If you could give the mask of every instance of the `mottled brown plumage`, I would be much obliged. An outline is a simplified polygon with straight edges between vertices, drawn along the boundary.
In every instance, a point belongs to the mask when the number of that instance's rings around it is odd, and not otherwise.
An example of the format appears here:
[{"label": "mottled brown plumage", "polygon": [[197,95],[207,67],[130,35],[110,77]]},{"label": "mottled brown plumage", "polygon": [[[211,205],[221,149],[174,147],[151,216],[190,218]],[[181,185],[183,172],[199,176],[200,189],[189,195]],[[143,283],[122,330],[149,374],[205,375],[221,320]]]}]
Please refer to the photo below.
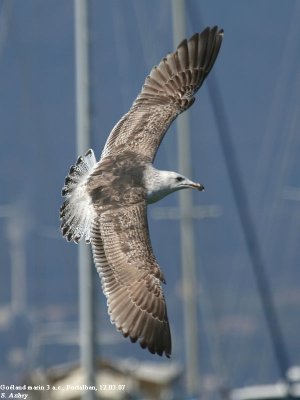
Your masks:
[{"label": "mottled brown plumage", "polygon": [[147,219],[147,204],[158,200],[171,192],[185,188],[196,188],[201,191],[204,187],[174,172],[156,170],[152,165],[157,150],[169,126],[176,116],[191,106],[194,101],[194,96],[212,67],[219,51],[224,32],[215,27],[206,29],[201,33],[197,33],[188,40],[183,40],[175,52],[168,55],[151,71],[145,82],[141,92],[130,109],[117,124],[110,133],[98,164],[91,150],[77,160],[76,165],[71,168],[63,189],[65,199],[60,212],[62,233],[69,240],[80,241],[84,236],[87,242],[91,242],[95,264],[101,278],[103,291],[106,297],[111,320],[126,338],[128,335],[133,342],[138,340],[143,348],[147,347],[150,352],[169,357],[171,353],[171,338],[166,306],[161,284],[165,282],[163,274],[156,260],[150,243]]},{"label": "mottled brown plumage", "polygon": [[129,149],[146,157],[151,163],[168,128],[177,115],[189,108],[195,100],[194,95],[202,84],[212,67],[219,51],[223,36],[223,31],[215,27],[206,29],[201,33],[196,33],[187,41],[186,39],[182,41],[175,52],[167,55],[160,63],[151,70],[150,74],[146,79],[142,90],[129,111],[117,124],[113,129],[102,152],[102,157],[119,154]]}]

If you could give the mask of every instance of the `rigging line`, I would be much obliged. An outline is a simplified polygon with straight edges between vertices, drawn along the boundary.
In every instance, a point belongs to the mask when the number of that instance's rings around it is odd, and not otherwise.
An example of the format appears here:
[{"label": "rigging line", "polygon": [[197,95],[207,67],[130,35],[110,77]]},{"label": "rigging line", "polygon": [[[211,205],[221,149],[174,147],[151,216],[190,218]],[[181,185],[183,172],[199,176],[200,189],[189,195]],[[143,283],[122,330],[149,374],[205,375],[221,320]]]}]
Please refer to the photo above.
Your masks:
[{"label": "rigging line", "polygon": [[13,0],[4,0],[0,12],[0,59],[1,59],[7,40],[12,13],[13,5]]},{"label": "rigging line", "polygon": [[[267,226],[264,231],[268,234],[264,235],[266,245],[269,249],[268,254],[271,254],[274,258],[274,248],[280,244],[281,246],[282,238],[280,235],[280,227],[282,222],[282,218],[286,218],[283,213],[287,205],[283,200],[282,195],[284,184],[288,179],[288,175],[291,170],[291,164],[294,159],[296,145],[298,138],[299,114],[297,105],[294,104],[286,115],[285,132],[285,137],[286,137],[278,170],[277,176],[277,186],[276,184],[274,199],[269,209],[270,218]],[[281,281],[283,285],[287,283],[289,278],[289,272],[292,267],[292,263],[288,261],[292,253],[291,249],[294,238],[294,243],[297,242],[297,235],[291,236],[291,224],[289,224],[286,234],[285,246],[281,247],[280,255],[281,259],[285,261],[284,273]],[[294,80],[294,85],[291,94],[291,98],[295,93],[299,93],[300,85],[300,76],[297,76]],[[294,215],[292,209],[290,211],[290,216]],[[277,233],[275,236],[273,232]]]},{"label": "rigging line", "polygon": [[[279,59],[278,63],[277,80],[275,83],[270,105],[265,131],[262,137],[262,143],[255,174],[256,190],[256,202],[260,202],[264,197],[266,186],[273,186],[273,179],[270,183],[270,174],[274,172],[274,167],[272,154],[281,154],[281,139],[284,137],[280,134],[284,129],[284,115],[289,111],[287,98],[290,98],[290,84],[298,55],[298,51],[294,49],[298,45],[299,31],[300,4],[296,1],[292,12],[292,16],[286,34],[285,42],[283,46],[282,55],[278,54]],[[269,225],[266,216],[270,214],[264,212],[266,208],[269,208],[269,201],[265,201],[261,214],[263,218],[260,226]],[[274,140],[274,133],[277,135]]]},{"label": "rigging line", "polygon": [[[210,325],[210,335],[213,338],[210,340],[212,365],[218,378],[218,393],[220,398],[225,400],[228,396],[228,389],[232,383],[232,376],[230,376],[228,365],[230,365],[230,368],[234,368],[234,366],[239,364],[238,360],[234,359],[228,364],[225,354],[222,352],[223,342],[223,338],[218,326],[219,324],[218,317],[224,313],[220,312],[220,306],[225,312],[225,309],[233,300],[228,301],[226,296],[226,307],[225,302],[217,305],[217,303],[211,296],[211,291],[206,291],[202,297],[207,300],[202,304],[202,308]],[[202,24],[201,19],[199,23],[198,13],[196,13],[197,17],[197,24],[191,23],[191,19],[189,20],[192,31],[197,31]],[[233,277],[234,279],[234,270],[227,281],[228,283],[226,292],[231,292]],[[233,351],[236,354],[241,354],[241,352],[237,350],[237,344],[236,342],[229,347],[234,347]],[[239,302],[239,309],[241,309],[242,302]],[[187,6],[188,12],[192,12]],[[216,311],[218,306],[219,312]],[[215,73],[212,70],[212,75]]]},{"label": "rigging line", "polygon": [[210,361],[212,366],[215,371],[218,371],[217,378],[217,384],[220,397],[223,399],[229,387],[229,378],[226,367],[224,358],[222,354],[221,347],[221,338],[217,328],[218,320],[216,307],[216,303],[212,299],[211,292],[206,285],[207,281],[205,274],[202,274],[202,301],[200,305],[200,298],[199,301],[199,308],[202,307],[203,323],[202,321],[203,328],[206,332],[207,339],[210,349],[212,349],[209,356]]},{"label": "rigging line", "polygon": [[[279,371],[283,380],[286,381],[286,372],[290,364],[286,347],[280,324],[277,315],[273,299],[263,261],[262,253],[253,220],[251,216],[249,203],[241,174],[238,165],[237,157],[232,139],[230,125],[225,110],[220,88],[215,74],[212,74],[207,84],[214,114],[220,141],[231,186],[245,241],[251,262],[263,310]],[[188,8],[192,26],[195,26],[195,15],[199,19],[199,13],[191,13],[191,8]]]},{"label": "rigging line", "polygon": [[[273,160],[273,176],[276,177],[272,189],[272,198],[268,203],[268,212],[263,225],[264,231],[264,244],[268,254],[276,257],[273,250],[281,243],[280,229],[284,211],[288,205],[282,196],[285,185],[294,168],[292,164],[295,160],[295,155],[297,151],[299,118],[297,100],[299,96],[300,88],[299,57],[294,56],[299,54],[299,28],[294,19],[290,22],[292,26],[289,30],[293,32],[288,36],[286,46],[290,51],[285,53],[287,58],[291,63],[285,66],[285,73],[281,72],[283,76],[288,75],[289,79],[284,79],[285,93],[281,100],[282,105],[286,106],[285,112],[281,116],[281,131],[276,142],[278,147],[276,164],[274,167],[274,155],[269,157],[269,165]],[[285,245],[281,250],[280,255],[281,259],[285,261],[285,264],[291,268],[292,264],[288,261],[292,253],[291,249],[293,237],[286,236]],[[300,7],[294,10],[294,15],[300,16]],[[288,278],[289,274],[285,267],[284,277]],[[290,233],[290,225],[286,225],[289,229],[288,236]],[[294,236],[294,241],[297,242],[297,236]],[[292,215],[292,208],[289,215]],[[287,280],[281,282],[285,284]]]},{"label": "rigging line", "polygon": [[[298,123],[297,102],[300,81],[297,67],[299,66],[299,29],[298,22],[300,15],[300,7],[295,2],[292,12],[288,28],[278,72],[278,76],[272,103],[271,104],[267,127],[264,137],[260,160],[258,164],[261,168],[260,178],[256,178],[260,195],[257,196],[257,201],[261,201],[263,205],[261,214],[260,225],[263,232],[263,245],[267,254],[270,255],[269,262],[272,263],[274,258],[280,263],[276,250],[281,242],[280,230],[284,211],[288,205],[282,200],[282,192],[284,188],[284,184],[288,180],[294,153],[292,149],[296,149],[297,139],[297,129]],[[285,245],[280,252],[280,257],[291,270],[292,265],[289,261],[292,254],[291,248],[293,237],[286,236]],[[281,280],[283,287],[286,286],[289,275],[285,267],[285,273]],[[290,234],[290,225],[286,224],[288,229]],[[298,240],[294,235],[294,242]],[[264,187],[265,193],[263,198],[263,189]]]},{"label": "rigging line", "polygon": [[[144,74],[149,74],[154,65],[158,65],[164,55],[168,52],[177,50],[175,49],[172,43],[171,37],[167,40],[165,35],[163,43],[161,43],[156,40],[158,36],[154,32],[172,32],[172,28],[166,29],[164,15],[168,13],[169,11],[167,3],[161,3],[160,5],[159,18],[157,15],[156,24],[156,29],[153,33],[152,25],[148,22],[143,24],[142,21],[147,17],[145,7],[138,2],[132,3],[133,11],[132,18],[134,18],[134,25],[136,26],[139,33],[139,43],[142,49],[142,54],[143,66],[145,66]],[[172,124],[169,128],[168,134],[166,135],[159,148],[156,160],[157,161],[159,157],[159,154],[163,154],[166,167],[171,170],[176,168],[174,153],[176,151],[176,138],[175,125]],[[150,34],[155,39],[150,41]],[[164,49],[166,42],[168,42],[167,48]],[[141,81],[141,86],[143,85],[144,81]]]},{"label": "rigging line", "polygon": [[249,202],[241,175],[239,171],[238,163],[234,146],[231,137],[228,119],[226,115],[221,93],[216,77],[213,75],[208,84],[208,88],[213,108],[215,113],[217,126],[220,140],[236,206],[252,265],[265,317],[271,338],[274,352],[282,378],[286,379],[286,371],[289,365],[289,360],[280,325],[276,312],[263,261],[262,253],[254,224],[251,216]]},{"label": "rigging line", "polygon": [[129,38],[128,27],[125,21],[124,10],[122,9],[123,3],[122,6],[112,7],[111,10],[113,40],[112,42],[114,46],[115,55],[117,62],[118,81],[120,82],[119,87],[119,96],[121,99],[120,103],[122,107],[120,117],[127,112],[128,104],[132,100],[133,102],[134,98],[130,99],[131,93],[129,87],[129,79],[122,79],[123,74],[129,77],[131,63],[130,56],[128,51],[129,45]]}]

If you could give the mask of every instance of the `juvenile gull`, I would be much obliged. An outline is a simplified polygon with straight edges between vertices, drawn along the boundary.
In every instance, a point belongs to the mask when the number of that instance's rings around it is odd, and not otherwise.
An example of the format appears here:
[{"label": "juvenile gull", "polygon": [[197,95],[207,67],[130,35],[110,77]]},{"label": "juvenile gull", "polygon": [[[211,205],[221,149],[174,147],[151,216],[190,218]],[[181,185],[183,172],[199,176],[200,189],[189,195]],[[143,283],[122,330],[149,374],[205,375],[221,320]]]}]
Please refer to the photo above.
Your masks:
[{"label": "juvenile gull", "polygon": [[87,243],[91,243],[95,265],[101,278],[103,291],[107,299],[108,310],[111,321],[125,337],[129,336],[132,342],[139,340],[140,345],[153,353],[171,355],[171,337],[165,300],[161,284],[165,282],[164,276],[156,260],[150,242],[147,219],[147,204],[155,202],[175,191],[188,188],[203,190],[203,185],[192,181],[176,172],[156,170],[152,164],[159,146],[169,126],[176,117],[191,106],[195,100],[194,95],[200,87],[214,64],[220,48],[224,31],[214,27],[195,34],[188,40],[183,40],[175,52],[167,55],[159,64],[152,69],[144,84],[140,93],[130,109],[114,127],[108,138],[98,163],[91,149],[83,156],[79,157],[75,165],[71,167],[62,191],[65,200],[60,210],[61,227],[63,236],[77,243],[84,237]]}]

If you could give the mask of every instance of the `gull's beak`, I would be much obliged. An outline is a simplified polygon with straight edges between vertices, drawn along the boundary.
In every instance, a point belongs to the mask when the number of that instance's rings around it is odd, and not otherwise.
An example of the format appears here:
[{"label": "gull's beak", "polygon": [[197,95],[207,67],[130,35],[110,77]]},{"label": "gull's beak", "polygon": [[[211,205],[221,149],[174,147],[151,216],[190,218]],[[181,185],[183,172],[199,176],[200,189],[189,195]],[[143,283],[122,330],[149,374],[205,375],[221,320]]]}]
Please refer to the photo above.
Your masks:
[{"label": "gull's beak", "polygon": [[195,189],[199,190],[200,191],[204,191],[204,186],[202,184],[198,183],[192,183],[190,186]]},{"label": "gull's beak", "polygon": [[196,183],[192,181],[188,181],[186,186],[191,188],[196,189],[199,191],[203,191],[204,190],[204,186],[200,183]]}]

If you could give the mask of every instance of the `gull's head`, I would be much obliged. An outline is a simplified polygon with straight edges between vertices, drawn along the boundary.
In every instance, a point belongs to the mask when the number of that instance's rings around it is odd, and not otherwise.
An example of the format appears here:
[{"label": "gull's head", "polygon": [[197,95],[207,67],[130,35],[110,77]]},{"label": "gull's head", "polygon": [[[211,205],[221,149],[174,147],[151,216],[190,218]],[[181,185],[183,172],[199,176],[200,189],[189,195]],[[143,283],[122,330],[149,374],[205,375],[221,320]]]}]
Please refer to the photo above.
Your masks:
[{"label": "gull's head", "polygon": [[204,187],[201,183],[197,183],[192,181],[186,177],[175,172],[169,172],[168,181],[169,179],[169,186],[172,191],[176,191],[178,190],[191,188],[199,191],[203,191]]},{"label": "gull's head", "polygon": [[195,189],[199,191],[203,191],[204,187],[201,183],[197,183],[192,181],[186,177],[176,172],[170,171],[163,171],[152,168],[147,171],[145,178],[147,191],[147,199],[148,203],[152,203],[157,201],[161,199],[171,193],[183,189]]}]

